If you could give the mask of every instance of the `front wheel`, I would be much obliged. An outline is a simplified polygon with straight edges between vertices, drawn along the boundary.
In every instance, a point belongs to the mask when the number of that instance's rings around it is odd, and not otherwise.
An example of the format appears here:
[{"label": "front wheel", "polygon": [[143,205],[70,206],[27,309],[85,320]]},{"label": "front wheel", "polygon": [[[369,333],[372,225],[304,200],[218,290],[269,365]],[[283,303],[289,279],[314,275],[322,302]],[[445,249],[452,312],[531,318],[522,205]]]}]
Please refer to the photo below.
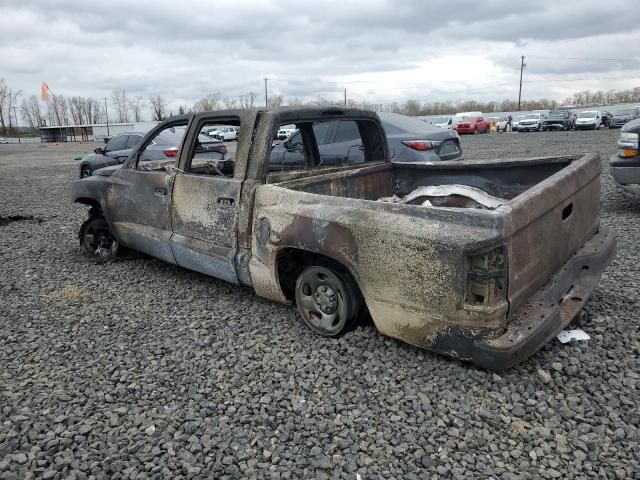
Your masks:
[{"label": "front wheel", "polygon": [[93,171],[90,166],[86,165],[82,167],[80,176],[82,177],[80,178],[86,178],[92,176],[93,172]]},{"label": "front wheel", "polygon": [[80,239],[80,243],[87,255],[95,259],[104,260],[115,258],[119,250],[119,243],[103,216],[93,215],[84,222],[80,229],[79,235]]},{"label": "front wheel", "polygon": [[297,280],[295,288],[295,298],[297,306],[305,324],[312,330],[324,336],[334,337],[348,330],[353,324],[361,307],[361,298],[360,293],[348,274],[337,266],[320,264],[311,266],[302,271]]}]

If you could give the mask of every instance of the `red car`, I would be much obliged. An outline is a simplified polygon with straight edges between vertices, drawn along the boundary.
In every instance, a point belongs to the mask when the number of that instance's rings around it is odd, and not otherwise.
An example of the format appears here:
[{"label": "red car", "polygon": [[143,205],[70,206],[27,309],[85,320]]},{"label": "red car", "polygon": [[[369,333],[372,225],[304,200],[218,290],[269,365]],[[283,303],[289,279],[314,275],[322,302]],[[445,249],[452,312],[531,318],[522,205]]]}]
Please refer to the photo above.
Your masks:
[{"label": "red car", "polygon": [[460,134],[468,133],[470,134],[483,133],[487,133],[489,130],[489,122],[482,117],[463,117],[461,122],[456,126],[456,131]]}]

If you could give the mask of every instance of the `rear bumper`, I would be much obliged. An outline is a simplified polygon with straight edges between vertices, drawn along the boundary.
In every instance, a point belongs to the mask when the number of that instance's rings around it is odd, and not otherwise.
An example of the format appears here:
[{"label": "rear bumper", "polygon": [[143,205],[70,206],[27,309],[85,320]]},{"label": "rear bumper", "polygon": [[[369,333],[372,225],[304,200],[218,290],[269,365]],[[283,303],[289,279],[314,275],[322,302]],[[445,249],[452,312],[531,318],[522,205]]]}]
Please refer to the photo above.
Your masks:
[{"label": "rear bumper", "polygon": [[513,313],[505,332],[499,336],[489,339],[477,339],[471,349],[471,359],[473,363],[483,368],[495,370],[510,368],[538,351],[571,322],[584,306],[603,272],[616,256],[616,241],[612,231],[601,226],[600,231],[588,242],[539,290],[530,298],[528,303]]}]

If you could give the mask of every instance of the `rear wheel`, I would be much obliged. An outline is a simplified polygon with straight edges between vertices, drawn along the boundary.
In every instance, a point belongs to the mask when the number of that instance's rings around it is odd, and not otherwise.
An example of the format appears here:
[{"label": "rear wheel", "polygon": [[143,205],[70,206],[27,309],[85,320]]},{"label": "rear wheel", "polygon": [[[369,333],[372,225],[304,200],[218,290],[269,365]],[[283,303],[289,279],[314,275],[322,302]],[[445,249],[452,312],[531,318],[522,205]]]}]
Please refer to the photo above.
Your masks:
[{"label": "rear wheel", "polygon": [[349,329],[355,321],[362,304],[360,293],[349,274],[341,268],[331,263],[319,263],[303,270],[298,277],[295,288],[295,298],[297,306],[305,324],[312,330],[324,336],[337,336]]},{"label": "rear wheel", "polygon": [[81,172],[81,178],[86,178],[92,176],[93,172],[93,171],[90,166],[86,165],[87,166],[82,167]]},{"label": "rear wheel", "polygon": [[80,243],[86,254],[95,259],[104,260],[115,258],[119,250],[119,243],[115,236],[112,232],[103,216],[93,215],[84,222],[79,233]]}]

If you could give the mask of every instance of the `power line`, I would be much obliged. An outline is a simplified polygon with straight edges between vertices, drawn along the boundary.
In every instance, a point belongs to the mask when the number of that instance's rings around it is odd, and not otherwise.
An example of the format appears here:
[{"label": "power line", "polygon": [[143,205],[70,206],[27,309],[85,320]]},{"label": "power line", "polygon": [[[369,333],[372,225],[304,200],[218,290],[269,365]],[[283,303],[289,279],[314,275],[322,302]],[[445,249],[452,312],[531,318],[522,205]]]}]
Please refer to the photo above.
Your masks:
[{"label": "power line", "polygon": [[616,77],[586,77],[580,78],[558,79],[554,79],[534,80],[524,81],[524,83],[553,83],[557,82],[578,81],[590,81],[613,80],[633,80],[640,79],[640,76],[620,76]]},{"label": "power line", "polygon": [[528,55],[528,57],[547,59],[568,60],[575,60],[595,62],[619,62],[636,61],[640,61],[640,58],[635,57],[633,58],[601,58],[579,57],[569,57],[555,56],[533,55]]}]

